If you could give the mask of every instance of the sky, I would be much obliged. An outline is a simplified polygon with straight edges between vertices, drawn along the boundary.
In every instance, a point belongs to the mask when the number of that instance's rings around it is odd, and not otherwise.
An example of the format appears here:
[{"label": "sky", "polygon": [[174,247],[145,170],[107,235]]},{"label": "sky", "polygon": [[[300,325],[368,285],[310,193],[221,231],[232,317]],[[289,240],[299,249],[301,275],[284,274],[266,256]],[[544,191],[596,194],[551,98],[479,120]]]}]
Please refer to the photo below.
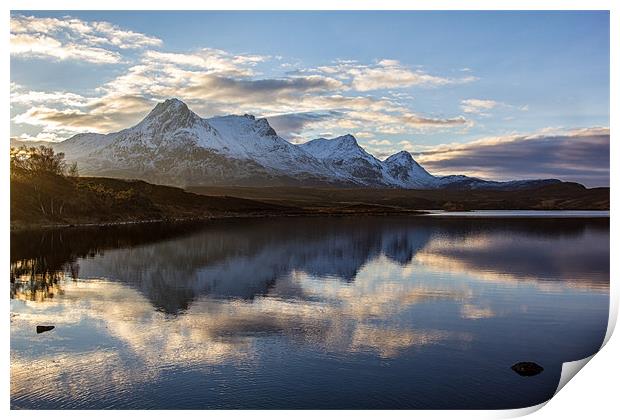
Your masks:
[{"label": "sky", "polygon": [[80,132],[114,132],[138,123],[157,102],[176,96],[202,117],[249,113],[266,118],[281,136],[294,143],[352,133],[365,149],[380,159],[406,149],[433,174],[464,174],[499,180],[552,177],[593,186],[609,186],[609,13],[605,11],[410,12],[209,12],[15,11],[11,13],[11,139],[60,141]]}]

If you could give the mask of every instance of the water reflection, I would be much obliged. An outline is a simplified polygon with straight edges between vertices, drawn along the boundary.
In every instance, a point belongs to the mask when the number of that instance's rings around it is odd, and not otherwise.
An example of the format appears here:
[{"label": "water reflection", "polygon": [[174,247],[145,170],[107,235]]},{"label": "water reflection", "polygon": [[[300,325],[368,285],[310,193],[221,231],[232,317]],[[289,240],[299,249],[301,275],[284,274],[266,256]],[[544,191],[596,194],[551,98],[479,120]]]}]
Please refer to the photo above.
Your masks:
[{"label": "water reflection", "polygon": [[[339,380],[357,381],[353,388],[372,390],[374,407],[472,407],[457,396],[451,399],[442,394],[454,380],[475,380],[470,392],[487,393],[472,404],[486,407],[533,403],[551,395],[561,362],[586,356],[600,345],[605,327],[609,272],[608,220],[454,220],[385,218],[325,219],[229,222],[201,226],[141,226],[12,236],[11,294],[12,300],[11,394],[13,406],[78,407],[303,407],[325,404],[329,407],[360,407],[371,402],[337,390]],[[535,349],[546,364],[545,374],[525,385],[494,371],[500,365]],[[544,340],[560,335],[581,342],[549,353]],[[508,327],[515,331],[531,329],[534,321],[540,331],[512,344]],[[55,324],[55,332],[33,336],[36,325]],[[286,394],[299,387],[300,376],[309,390],[305,397]],[[251,390],[255,397],[235,401],[234,389]],[[207,397],[195,387],[205,382],[219,391]],[[485,389],[474,374],[483,374],[492,389]],[[447,367],[454,363],[462,365],[457,371]],[[324,373],[314,378],[308,369]],[[493,393],[511,390],[499,398]],[[393,390],[400,382],[408,386]],[[412,375],[422,375],[412,384]],[[389,364],[403,365],[390,370]]]},{"label": "water reflection", "polygon": [[[574,280],[574,285],[589,288],[608,287],[609,256],[608,219],[584,221],[545,220],[537,221],[419,221],[403,224],[403,220],[370,219],[362,222],[349,219],[322,219],[319,225],[311,220],[284,220],[274,224],[258,221],[241,224],[227,223],[206,227],[198,233],[190,226],[141,226],[102,229],[98,231],[46,232],[41,239],[16,235],[12,239],[12,277],[28,277],[34,284],[57,284],[60,273],[75,277],[115,279],[136,288],[159,309],[173,314],[188,308],[192,300],[201,295],[225,298],[251,299],[257,295],[265,295],[278,278],[294,272],[303,272],[311,276],[352,282],[363,265],[381,256],[403,266],[414,261],[422,265],[459,272],[473,272],[493,278],[513,281],[532,279],[541,282]],[[12,293],[25,287],[22,281],[12,288]],[[558,238],[563,240],[561,247],[556,246]],[[173,240],[162,240],[168,236],[176,236]],[[30,253],[31,259],[23,258]]]}]

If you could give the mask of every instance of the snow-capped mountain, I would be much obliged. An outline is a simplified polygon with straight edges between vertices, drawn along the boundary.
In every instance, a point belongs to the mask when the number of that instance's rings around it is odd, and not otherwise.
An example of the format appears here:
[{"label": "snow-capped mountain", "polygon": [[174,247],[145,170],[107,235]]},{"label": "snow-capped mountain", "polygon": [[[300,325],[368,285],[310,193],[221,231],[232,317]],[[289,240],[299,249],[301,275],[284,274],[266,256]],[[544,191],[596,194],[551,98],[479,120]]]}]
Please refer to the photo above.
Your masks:
[{"label": "snow-capped mountain", "polygon": [[443,177],[433,176],[417,163],[408,152],[402,151],[382,161],[365,151],[350,134],[332,139],[319,138],[303,144],[293,144],[280,137],[264,118],[258,119],[251,115],[232,115],[204,119],[193,112],[179,99],[169,99],[159,104],[137,125],[115,133],[105,134],[87,133],[74,136],[53,146],[56,151],[65,153],[67,161],[77,161],[82,175],[90,175],[135,178],[157,183],[182,186],[195,185],[239,185],[258,186],[281,185],[307,185],[362,186],[427,189],[436,188],[520,188],[535,184],[561,182],[557,180],[498,182],[486,181],[461,175]]},{"label": "snow-capped mountain", "polygon": [[239,116],[235,115],[203,119],[189,109],[186,104],[176,99],[171,99],[158,104],[143,120],[133,127],[118,132],[105,135],[91,133],[77,135],[53,146],[58,151],[64,152],[68,161],[77,161],[82,174],[136,178],[164,184],[179,185],[210,185],[214,184],[271,185],[294,183],[297,179],[320,183],[329,181],[332,177],[330,171],[322,162],[278,136],[265,119],[258,119],[250,115]]},{"label": "snow-capped mountain", "polygon": [[330,167],[336,173],[340,179],[348,181],[352,184],[356,184],[372,186],[381,185],[389,185],[393,184],[392,180],[387,173],[386,167],[384,163],[365,151],[357,142],[353,135],[348,134],[343,136],[332,139],[319,138],[300,145],[301,148]]},{"label": "snow-capped mountain", "polygon": [[410,153],[405,151],[401,151],[387,158],[383,163],[386,168],[389,175],[399,185],[406,188],[424,188],[430,185],[433,185],[439,182],[441,178],[433,176],[414,160]]}]

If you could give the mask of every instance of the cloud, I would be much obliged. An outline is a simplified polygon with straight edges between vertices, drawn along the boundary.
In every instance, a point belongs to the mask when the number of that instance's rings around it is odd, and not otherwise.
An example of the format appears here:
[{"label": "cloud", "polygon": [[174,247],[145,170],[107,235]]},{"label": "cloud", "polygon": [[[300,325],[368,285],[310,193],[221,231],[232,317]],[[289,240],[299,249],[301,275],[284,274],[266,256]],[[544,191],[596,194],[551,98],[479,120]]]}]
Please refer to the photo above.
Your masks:
[{"label": "cloud", "polygon": [[23,133],[18,136],[9,138],[12,145],[14,141],[19,142],[32,142],[36,143],[41,142],[58,142],[64,140],[68,137],[74,133],[70,132],[64,132],[60,130],[48,131],[44,131],[46,130],[40,132],[33,136],[27,133]]},{"label": "cloud", "polygon": [[368,91],[384,89],[403,88],[414,86],[440,86],[452,84],[467,83],[477,80],[477,78],[470,76],[455,79],[432,75],[419,70],[413,70],[401,64],[399,61],[391,59],[383,59],[372,65],[366,65],[360,64],[354,61],[340,62],[331,66],[322,66],[315,69],[321,72],[345,79],[350,79],[350,87],[355,90],[360,91]]},{"label": "cloud", "polygon": [[37,35],[21,34],[17,35],[11,34],[10,39],[10,54],[16,56],[43,57],[51,57],[60,60],[65,60],[70,59],[92,63],[101,64],[107,64],[119,62],[121,58],[120,54],[97,47],[85,47],[75,44],[64,44],[53,38],[43,35]]},{"label": "cloud", "polygon": [[[122,92],[162,99],[170,97],[178,97],[185,101],[197,111],[206,114],[251,112],[263,115],[326,110],[333,105],[334,100],[327,98],[325,100],[317,99],[323,103],[311,102],[316,98],[315,94],[328,94],[341,88],[343,83],[333,78],[317,75],[274,78],[250,78],[248,69],[221,64],[216,68],[212,67],[208,70],[166,62],[157,63],[149,59],[129,68],[127,72],[104,85],[102,90],[109,92]],[[230,59],[236,62],[239,56],[231,56]],[[313,96],[301,97],[306,94]]]},{"label": "cloud", "polygon": [[[461,108],[465,113],[476,114],[482,116],[489,116],[489,111],[498,108],[517,110],[524,112],[529,111],[529,106],[527,105],[518,106],[512,105],[506,103],[488,99],[466,99],[461,101]],[[509,119],[512,117],[505,117]]]},{"label": "cloud", "polygon": [[374,139],[376,140],[370,140],[369,139],[368,144],[376,146],[392,146],[393,143],[391,141],[387,140],[378,140]]},{"label": "cloud", "polygon": [[[403,147],[399,147],[399,144],[387,139],[372,139],[370,140],[364,140],[360,142],[363,148],[374,156],[381,160],[382,160],[394,154],[403,149]],[[356,137],[359,137],[357,132],[355,133]]]},{"label": "cloud", "polygon": [[461,101],[461,109],[464,111],[462,112],[479,114],[497,107],[499,104],[498,102],[493,100],[475,99],[467,99]]},{"label": "cloud", "polygon": [[83,132],[95,132],[106,133],[133,124],[156,104],[142,97],[129,95],[125,95],[103,100],[91,100],[82,108],[77,107],[60,109],[43,106],[33,106],[26,111],[14,117],[13,121],[18,124],[27,124],[41,127],[50,134],[59,131],[72,134]]},{"label": "cloud", "polygon": [[276,131],[280,136],[295,141],[293,142],[306,141],[309,139],[302,138],[300,134],[305,130],[306,130],[320,122],[341,118],[342,114],[336,111],[330,111],[325,113],[317,112],[296,113],[276,115],[267,117],[269,123]]},{"label": "cloud", "polygon": [[[272,57],[250,54],[241,54],[209,48],[186,52],[157,51],[149,49],[133,57],[129,67],[121,74],[98,87],[87,97],[74,92],[26,90],[22,86],[12,90],[12,104],[23,105],[12,121],[17,124],[43,128],[46,133],[87,131],[104,132],[117,131],[138,122],[156,102],[172,97],[180,98],[199,114],[205,117],[233,113],[250,113],[260,116],[268,116],[281,134],[296,141],[313,137],[319,133],[374,132],[383,135],[435,130],[440,131],[471,126],[472,122],[462,116],[425,116],[399,101],[412,99],[409,94],[391,90],[386,97],[364,92],[385,88],[397,89],[415,85],[437,86],[465,82],[465,79],[449,79],[410,69],[395,60],[384,59],[373,64],[366,64],[344,60],[314,69],[304,69],[278,76],[262,77],[255,68]],[[118,28],[105,22],[88,22],[71,18],[61,19],[14,16],[12,20],[12,37],[43,37],[47,42],[14,43],[13,49],[16,55],[34,55],[101,63],[114,63],[126,58],[119,53],[122,48],[142,48],[161,44],[160,40]],[[29,136],[37,136],[36,132],[29,132]]]},{"label": "cloud", "polygon": [[343,85],[337,80],[321,76],[313,76],[271,79],[258,79],[252,80],[236,79],[208,74],[202,74],[195,79],[193,85],[183,88],[181,92],[190,96],[198,96],[202,98],[221,97],[251,102],[252,100],[260,102],[277,101],[280,96],[287,96],[310,92],[318,92],[334,90],[339,88]]},{"label": "cloud", "polygon": [[11,104],[31,105],[36,104],[58,104],[72,107],[79,106],[83,106],[88,103],[89,99],[81,95],[74,93],[62,91],[52,91],[50,92],[27,90],[22,86],[15,83],[11,83],[11,97],[10,95]]},{"label": "cloud", "polygon": [[437,118],[419,115],[388,98],[345,94],[340,93],[348,88],[343,81],[326,75],[306,74],[277,78],[256,78],[246,77],[243,68],[223,64],[221,60],[243,61],[237,55],[218,54],[218,65],[208,64],[192,55],[173,55],[160,64],[152,61],[153,55],[148,53],[149,59],[132,67],[123,75],[105,85],[104,90],[111,92],[122,92],[138,96],[149,96],[158,100],[169,97],[180,97],[202,115],[249,112],[259,115],[291,115],[287,117],[273,119],[284,136],[292,135],[297,138],[303,129],[312,127],[324,131],[363,131],[363,127],[378,125],[378,131],[388,133],[425,129],[459,127],[466,126],[469,122],[462,116],[450,118]]},{"label": "cloud", "polygon": [[609,186],[610,146],[609,128],[589,128],[561,132],[530,135],[515,135],[484,139],[464,144],[444,145],[432,150],[421,152],[418,159],[429,171],[442,174],[465,173],[483,178],[501,180],[532,178],[556,178],[566,181],[578,182],[588,186]]},{"label": "cloud", "polygon": [[193,53],[170,53],[154,51],[146,51],[144,57],[147,62],[155,64],[168,63],[183,66],[198,68],[214,73],[218,73],[227,75],[246,76],[250,76],[254,74],[252,68],[258,63],[266,60],[270,57],[257,55],[234,55],[219,49],[204,48]]},{"label": "cloud", "polygon": [[348,114],[353,120],[358,121],[360,125],[371,124],[377,132],[389,134],[405,133],[411,130],[446,128],[464,126],[470,124],[470,121],[461,116],[452,118],[439,118],[427,117],[416,114],[404,109],[398,109],[398,112],[385,112],[381,110],[373,111],[353,111]]},{"label": "cloud", "polygon": [[12,15],[11,20],[10,50],[12,56],[19,56],[45,58],[51,58],[59,60],[74,60],[97,64],[109,64],[121,62],[121,54],[114,50],[135,49],[157,46],[163,44],[160,39],[120,28],[107,22],[89,22],[70,17],[58,18],[46,18],[30,16]]}]

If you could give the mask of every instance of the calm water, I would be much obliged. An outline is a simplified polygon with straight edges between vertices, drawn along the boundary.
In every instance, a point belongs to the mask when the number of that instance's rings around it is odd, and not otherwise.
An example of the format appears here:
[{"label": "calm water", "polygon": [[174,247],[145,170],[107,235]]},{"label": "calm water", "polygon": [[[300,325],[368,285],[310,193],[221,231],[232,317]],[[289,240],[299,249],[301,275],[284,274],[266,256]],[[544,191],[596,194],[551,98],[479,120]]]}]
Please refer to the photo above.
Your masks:
[{"label": "calm water", "polygon": [[[202,226],[130,226],[13,235],[11,246],[11,404],[15,408],[516,408],[533,405],[551,398],[558,382],[562,363],[587,357],[598,349],[605,335],[609,301],[609,219],[526,219],[413,217],[409,218],[363,217],[231,221]],[[516,362],[533,360],[545,368],[539,376],[521,377],[509,368]],[[37,325],[55,326],[53,330],[37,334]]]}]

